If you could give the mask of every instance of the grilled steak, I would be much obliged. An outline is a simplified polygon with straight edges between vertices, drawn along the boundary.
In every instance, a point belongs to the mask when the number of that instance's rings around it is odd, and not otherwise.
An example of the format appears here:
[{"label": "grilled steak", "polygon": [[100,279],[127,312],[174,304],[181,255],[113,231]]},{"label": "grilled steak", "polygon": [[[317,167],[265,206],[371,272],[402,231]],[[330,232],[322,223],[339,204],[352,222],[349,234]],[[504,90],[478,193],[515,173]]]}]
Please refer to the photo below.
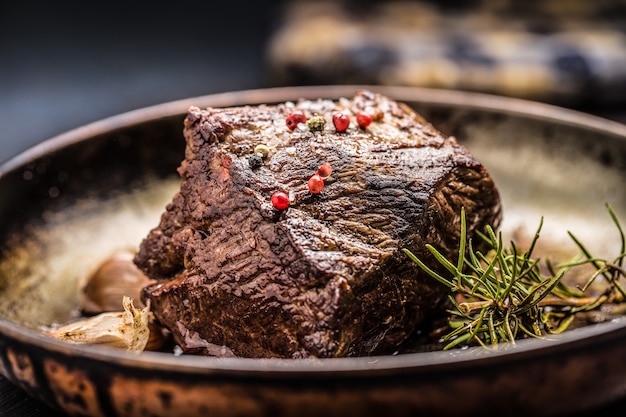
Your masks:
[{"label": "grilled steak", "polygon": [[[428,316],[441,308],[448,290],[418,269],[399,249],[407,248],[438,269],[424,247],[429,242],[453,258],[458,250],[460,210],[465,207],[469,231],[490,224],[497,227],[500,220],[499,192],[483,166],[453,138],[444,136],[405,105],[369,91],[359,91],[353,99],[300,101],[295,103],[201,110],[191,106],[184,123],[186,155],[179,169],[183,184],[163,214],[160,222],[143,241],[134,263],[158,283],[144,288],[143,301],[150,300],[154,314],[186,352],[222,356],[302,358],[376,355],[395,351]],[[326,162],[333,168],[320,194],[312,194],[307,185],[308,179]],[[331,116],[339,110],[349,117],[350,125],[343,133],[334,127]],[[289,195],[289,207],[280,210],[271,204],[272,194],[283,191]],[[358,127],[355,116],[363,111],[374,117],[367,127]],[[297,109],[303,111],[310,121],[289,126]],[[257,145],[266,146],[267,155]]]}]

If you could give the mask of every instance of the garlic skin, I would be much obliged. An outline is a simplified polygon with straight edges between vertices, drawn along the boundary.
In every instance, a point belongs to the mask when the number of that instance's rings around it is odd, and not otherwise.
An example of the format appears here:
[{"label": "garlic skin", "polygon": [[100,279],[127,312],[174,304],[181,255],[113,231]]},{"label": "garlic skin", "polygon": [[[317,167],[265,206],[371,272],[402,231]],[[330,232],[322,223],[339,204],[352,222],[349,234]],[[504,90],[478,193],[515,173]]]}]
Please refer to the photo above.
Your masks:
[{"label": "garlic skin", "polygon": [[46,332],[51,336],[64,341],[85,344],[94,344],[126,349],[133,352],[142,352],[149,343],[151,332],[149,326],[150,318],[149,305],[141,310],[134,307],[132,297],[123,297],[123,312],[112,312],[104,313],[82,320],[64,325]]},{"label": "garlic skin", "polygon": [[102,262],[92,274],[87,277],[82,289],[82,296],[80,304],[81,312],[88,315],[99,314],[105,312],[118,312],[122,310],[122,303],[123,297],[127,296],[137,301],[137,308],[145,307],[141,300],[141,289],[152,282],[133,263],[134,253],[130,251],[121,250],[114,253]]}]

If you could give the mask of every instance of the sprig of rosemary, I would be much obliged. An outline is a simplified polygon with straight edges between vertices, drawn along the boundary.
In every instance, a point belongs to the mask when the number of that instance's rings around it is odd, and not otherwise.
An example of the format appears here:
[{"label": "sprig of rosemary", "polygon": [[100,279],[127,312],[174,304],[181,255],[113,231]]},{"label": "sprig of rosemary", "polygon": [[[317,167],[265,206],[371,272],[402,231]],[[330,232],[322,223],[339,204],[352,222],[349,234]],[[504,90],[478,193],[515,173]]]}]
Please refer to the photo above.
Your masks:
[{"label": "sprig of rosemary", "polygon": [[[553,265],[549,259],[543,263],[533,255],[543,224],[543,216],[527,250],[520,250],[513,241],[507,249],[503,246],[501,231],[497,234],[489,225],[484,232],[476,231],[476,235],[488,249],[485,253],[475,249],[472,238],[468,236],[464,209],[461,210],[461,225],[458,258],[455,263],[444,256],[432,245],[425,245],[428,250],[448,273],[443,275],[430,268],[406,248],[403,252],[426,273],[450,289],[449,331],[443,338],[444,350],[463,345],[481,345],[486,347],[529,337],[541,337],[562,332],[572,324],[578,313],[596,310],[606,303],[618,303],[626,300],[626,292],[619,280],[626,275],[623,264],[626,253],[626,241],[624,232],[612,207],[606,204],[608,211],[619,232],[621,240],[620,254],[612,261],[593,256],[575,235],[568,233],[582,253],[569,261],[558,265]],[[563,278],[574,269],[585,265],[592,265],[595,271],[583,286],[576,287],[565,284]],[[601,277],[607,282],[606,288],[600,294],[588,295],[589,287]]]}]

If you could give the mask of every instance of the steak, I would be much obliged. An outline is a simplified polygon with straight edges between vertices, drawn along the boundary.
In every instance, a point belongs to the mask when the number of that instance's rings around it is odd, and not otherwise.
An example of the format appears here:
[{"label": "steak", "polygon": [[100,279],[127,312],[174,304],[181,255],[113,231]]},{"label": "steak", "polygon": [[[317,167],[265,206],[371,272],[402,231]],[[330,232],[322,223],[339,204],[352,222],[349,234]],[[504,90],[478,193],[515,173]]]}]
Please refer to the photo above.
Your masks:
[{"label": "steak", "polygon": [[[168,328],[184,352],[215,356],[304,358],[378,355],[395,352],[419,325],[443,308],[449,290],[420,270],[400,249],[407,248],[437,270],[442,269],[424,247],[428,242],[454,260],[458,251],[461,207],[465,208],[468,231],[499,225],[501,214],[499,194],[485,167],[452,137],[443,135],[410,108],[387,97],[367,91],[358,91],[353,98],[308,100],[271,105],[200,109],[191,106],[184,122],[185,158],[178,170],[183,182],[156,226],[142,242],[134,260],[137,266],[157,282],[144,288],[142,295],[162,325]],[[306,183],[327,162],[333,173],[323,181],[323,192],[312,194]],[[344,132],[332,125],[334,113],[344,112],[351,124]],[[282,191],[289,197],[288,208],[272,206],[272,195]],[[372,116],[371,124],[361,128],[356,121],[359,112]],[[292,123],[297,110],[308,118],[307,123]]]}]

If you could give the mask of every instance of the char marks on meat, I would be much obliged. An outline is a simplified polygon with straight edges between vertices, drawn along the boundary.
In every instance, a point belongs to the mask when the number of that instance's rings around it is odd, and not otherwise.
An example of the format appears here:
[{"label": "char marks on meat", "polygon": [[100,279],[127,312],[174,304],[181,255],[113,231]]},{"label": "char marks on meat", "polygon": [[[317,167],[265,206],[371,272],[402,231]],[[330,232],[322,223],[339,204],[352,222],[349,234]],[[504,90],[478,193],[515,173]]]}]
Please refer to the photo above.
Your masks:
[{"label": "char marks on meat", "polygon": [[[150,300],[153,312],[185,352],[219,356],[304,358],[378,355],[393,352],[432,314],[442,308],[448,289],[423,273],[400,249],[407,248],[439,270],[424,246],[430,242],[446,256],[457,259],[461,207],[465,208],[469,231],[483,228],[488,224],[497,227],[501,216],[499,194],[486,169],[454,138],[443,135],[407,106],[370,91],[358,91],[353,98],[308,100],[284,104],[202,109],[191,107],[184,123],[186,156],[179,168],[182,184],[157,225],[142,242],[134,263],[158,283],[145,287],[142,298]],[[286,117],[295,110],[325,118],[324,130],[315,132],[302,123],[292,132],[285,124]],[[333,170],[321,194],[310,194],[306,182],[325,161]],[[276,191],[288,192],[291,205],[285,210],[276,210],[269,200]],[[337,132],[332,123],[332,115],[340,110],[349,116],[351,123],[346,132]],[[373,122],[365,129],[357,127],[356,116],[360,111],[373,114]],[[268,156],[254,154],[257,144],[269,147]]]}]

